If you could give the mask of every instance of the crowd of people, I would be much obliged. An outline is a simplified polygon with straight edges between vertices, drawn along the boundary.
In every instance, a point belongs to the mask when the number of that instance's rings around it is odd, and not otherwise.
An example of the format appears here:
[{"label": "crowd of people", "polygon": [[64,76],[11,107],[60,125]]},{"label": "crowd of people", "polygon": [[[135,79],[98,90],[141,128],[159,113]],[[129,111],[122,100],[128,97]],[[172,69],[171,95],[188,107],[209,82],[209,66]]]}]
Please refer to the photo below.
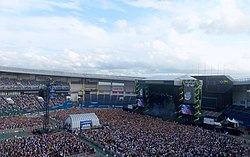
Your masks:
[{"label": "crowd of people", "polygon": [[[245,156],[250,155],[246,147],[243,147],[242,141],[239,141],[234,138],[220,135],[212,131],[189,125],[180,125],[173,122],[163,120],[144,115],[126,112],[119,109],[98,109],[90,108],[86,109],[76,108],[70,108],[70,109],[51,112],[51,116],[61,123],[71,114],[88,113],[95,112],[99,119],[103,127],[99,129],[84,130],[78,135],[98,145],[104,149],[120,156],[217,156]],[[94,151],[83,143],[78,140],[73,134],[67,133],[57,133],[48,135],[36,136],[21,138],[10,139],[0,142],[0,149],[4,150],[0,156],[15,156],[18,154],[22,156],[35,156],[34,154],[47,155],[52,156],[69,155],[89,152],[90,153],[94,153]],[[0,119],[0,129],[11,129],[37,126],[42,124],[42,119],[35,117],[24,117],[19,116],[15,117],[6,117]],[[44,141],[48,141],[49,148],[43,148]],[[68,145],[62,145],[61,141],[68,141]],[[8,151],[14,149],[17,147],[23,148],[15,151]]]},{"label": "crowd of people", "polygon": [[[73,107],[66,110],[59,110],[50,112],[50,116],[62,126],[66,118],[71,114],[90,113],[94,112],[99,119],[102,126],[100,129],[90,129],[72,133],[66,132],[62,132],[24,137],[16,137],[12,139],[7,139],[0,141],[0,156],[68,156],[78,154],[90,155],[95,154],[95,150],[79,139],[81,137],[90,141],[101,147],[105,150],[121,156],[191,156],[250,156],[250,146],[244,146],[244,142],[229,136],[219,134],[213,131],[204,129],[196,126],[186,125],[181,125],[171,121],[165,121],[161,119],[135,113],[127,112],[117,109],[77,108]],[[27,94],[16,95],[0,96],[0,110],[11,110],[38,111],[44,107],[42,102],[39,100],[37,95]],[[0,117],[0,134],[8,130],[30,128],[41,128],[43,123],[43,119],[40,115],[31,117],[23,115],[21,116],[16,116]],[[25,90],[39,90],[40,82],[33,80],[21,80],[10,78],[0,78],[0,90],[6,91]],[[49,107],[53,107],[57,105],[65,103],[65,96],[58,95],[49,103]],[[60,82],[56,82],[55,89],[64,89],[68,90],[70,87],[68,82]]]},{"label": "crowd of people", "polygon": [[38,89],[39,85],[39,82],[38,82],[34,80],[24,80],[26,79],[19,80],[12,78],[0,78],[0,89],[7,90],[14,90],[27,89],[25,90],[30,89]]},{"label": "crowd of people", "polygon": [[212,131],[193,126],[177,124],[173,122],[165,121],[147,116],[134,113],[130,113],[115,109],[107,109],[96,113],[103,123],[103,129],[87,130],[83,131],[80,135],[101,146],[105,149],[121,156],[217,156],[245,156],[250,155],[248,150],[243,145],[243,141],[239,141],[234,138],[220,135]]},{"label": "crowd of people", "polygon": [[0,142],[0,156],[3,157],[17,157],[21,156],[30,157],[38,157],[42,156],[47,157],[68,156],[79,154],[87,156],[93,154],[95,154],[95,150],[89,146],[72,134],[67,132],[57,132],[59,133],[47,134],[40,135],[25,137],[23,137],[11,139],[7,139]]},{"label": "crowd of people", "polygon": [[[74,134],[67,132],[56,132],[58,133],[53,133],[40,135],[36,135],[27,137],[17,137],[0,141],[0,156],[30,156],[62,156],[81,155],[86,156],[95,154],[95,150],[85,143],[79,139],[79,137]],[[21,130],[26,131],[25,127],[30,129],[28,130],[32,130],[35,128],[42,128],[43,120],[42,116],[36,115],[23,115],[21,116],[14,116],[0,117],[0,134],[4,134],[8,132],[8,130],[18,129]],[[78,109],[73,108],[69,110],[75,111]],[[51,112],[51,114],[59,112],[57,111]],[[67,112],[67,110],[63,110],[61,111]]]},{"label": "crowd of people", "polygon": [[39,103],[37,98],[35,97],[37,96],[31,95],[15,95],[10,97],[13,101],[14,102],[12,106],[12,107],[17,109],[20,110],[25,110],[29,111],[36,110],[42,107],[41,104],[42,103]]},{"label": "crowd of people", "polygon": [[43,118],[38,116],[29,117],[25,116],[10,116],[6,117],[0,117],[0,130],[4,131],[5,130],[18,129],[22,128],[26,128],[41,127],[43,123]]},{"label": "crowd of people", "polygon": [[175,122],[167,121],[160,119],[134,113],[126,112],[119,109],[102,109],[86,108],[82,109],[78,108],[70,108],[72,109],[54,112],[52,116],[56,119],[62,122],[71,114],[88,113],[95,112],[99,119],[103,127],[100,129],[85,130],[80,133],[80,136],[83,137],[96,144],[108,151],[121,156],[246,156],[250,155],[250,147],[243,147],[244,141],[239,141],[232,137],[221,135],[213,131],[204,129],[196,126],[184,125],[176,124]]},{"label": "crowd of people", "polygon": [[58,121],[59,122],[64,122],[64,119],[65,121],[67,117],[71,114],[76,114],[89,113],[93,112],[99,109],[86,108],[82,109],[84,108],[71,107],[73,108],[70,108],[66,110],[58,110],[51,113],[51,117]]},{"label": "crowd of people", "polygon": [[[218,134],[218,133],[195,126],[177,124],[171,121],[165,121],[161,119],[135,113],[126,112],[119,109],[107,109],[85,108],[77,108],[73,107],[73,108],[51,112],[50,116],[62,124],[67,117],[71,114],[90,113],[94,112],[97,116],[102,124],[102,128],[96,129],[84,130],[75,134],[69,133],[60,133],[36,136],[8,139],[0,142],[0,156],[35,156],[39,155],[58,156],[86,153],[94,153],[94,150],[82,142],[77,139],[81,137],[90,141],[103,148],[103,149],[119,156],[246,156],[250,155],[250,147],[243,147],[244,142],[228,136]],[[0,117],[0,130],[30,127],[42,125],[42,118],[36,117],[16,116]]]},{"label": "crowd of people", "polygon": [[[44,83],[36,80],[24,79],[19,80],[14,78],[6,78],[2,77],[4,78],[0,78],[0,90],[31,90],[38,90],[41,83]],[[69,83],[67,82],[60,81],[56,81],[54,88],[59,89],[69,90],[70,88]]]},{"label": "crowd of people", "polygon": [[[20,95],[4,96],[2,96],[0,98],[0,110],[4,110],[2,109],[9,110],[19,110],[30,111],[34,111],[44,108],[43,103],[42,101],[38,99],[38,96],[30,94],[24,94]],[[49,104],[49,107],[57,106],[66,102],[65,97],[66,96],[56,95],[55,99],[51,100]]]},{"label": "crowd of people", "polygon": [[6,99],[7,98],[1,97],[0,98],[0,110],[4,109],[8,109],[9,108],[13,106],[10,106]]}]

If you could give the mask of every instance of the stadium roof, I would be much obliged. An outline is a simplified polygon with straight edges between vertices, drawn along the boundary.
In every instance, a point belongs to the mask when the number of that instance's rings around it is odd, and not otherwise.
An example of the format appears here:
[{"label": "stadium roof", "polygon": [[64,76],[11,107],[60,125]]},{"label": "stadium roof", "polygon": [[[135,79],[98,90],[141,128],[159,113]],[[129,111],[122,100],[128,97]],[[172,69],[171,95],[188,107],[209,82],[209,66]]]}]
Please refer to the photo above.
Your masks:
[{"label": "stadium roof", "polygon": [[229,75],[217,74],[202,74],[198,75],[191,75],[194,77],[200,77],[198,76],[206,77],[210,77],[217,76],[218,77],[219,76],[223,76],[227,77],[230,81],[234,82],[236,80],[234,78]]},{"label": "stadium roof", "polygon": [[[184,80],[190,80],[195,79],[196,76],[223,76],[221,75],[216,74],[212,74],[192,75],[195,76],[193,77],[189,75],[179,74],[172,73],[174,74],[159,75],[156,75],[148,77],[135,77],[125,76],[109,75],[95,74],[77,73],[58,71],[43,70],[33,69],[29,69],[12,67],[0,66],[0,72],[12,73],[25,74],[44,75],[47,76],[57,76],[75,78],[88,78],[93,79],[112,80],[117,80],[132,81],[137,80],[154,81],[158,80],[161,81],[165,81]],[[250,78],[233,79],[231,76],[227,75],[222,75],[225,76],[232,81],[235,85],[239,85],[250,84]]]},{"label": "stadium roof", "polygon": [[33,69],[26,69],[22,68],[10,67],[0,66],[0,72],[14,73],[25,74],[43,75],[50,76],[57,76],[79,78],[88,78],[95,79],[112,80],[118,80],[131,81],[144,79],[142,77],[138,77],[120,76],[110,75],[92,74],[78,73],[74,73],[58,71],[41,70]]},{"label": "stadium roof", "polygon": [[250,78],[243,78],[241,79],[235,79],[234,84],[235,85],[249,85],[250,83]]},{"label": "stadium roof", "polygon": [[170,74],[168,75],[157,75],[149,77],[148,77],[142,80],[148,81],[146,80],[156,80],[167,81],[182,80],[196,80],[196,79],[188,75],[178,74]]}]

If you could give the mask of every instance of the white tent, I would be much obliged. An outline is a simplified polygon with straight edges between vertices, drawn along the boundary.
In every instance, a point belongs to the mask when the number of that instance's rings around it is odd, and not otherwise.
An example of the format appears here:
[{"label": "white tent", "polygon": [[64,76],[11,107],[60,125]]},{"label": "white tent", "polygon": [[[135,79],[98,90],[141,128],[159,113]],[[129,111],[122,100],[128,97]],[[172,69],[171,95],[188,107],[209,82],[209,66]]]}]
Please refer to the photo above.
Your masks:
[{"label": "white tent", "polygon": [[39,102],[44,102],[44,99],[43,98],[38,96],[37,99],[38,97]]},{"label": "white tent", "polygon": [[70,116],[66,119],[65,124],[68,129],[72,130],[89,129],[92,127],[97,128],[95,127],[100,127],[100,123],[98,118],[95,113],[89,113],[85,114],[76,114],[68,115]]},{"label": "white tent", "polygon": [[14,104],[14,101],[10,98],[6,98],[6,101],[10,104]]},{"label": "white tent", "polygon": [[228,116],[227,121],[229,121],[231,124],[232,122],[235,128],[238,127],[239,127],[239,122],[237,121],[233,118],[232,121]]}]

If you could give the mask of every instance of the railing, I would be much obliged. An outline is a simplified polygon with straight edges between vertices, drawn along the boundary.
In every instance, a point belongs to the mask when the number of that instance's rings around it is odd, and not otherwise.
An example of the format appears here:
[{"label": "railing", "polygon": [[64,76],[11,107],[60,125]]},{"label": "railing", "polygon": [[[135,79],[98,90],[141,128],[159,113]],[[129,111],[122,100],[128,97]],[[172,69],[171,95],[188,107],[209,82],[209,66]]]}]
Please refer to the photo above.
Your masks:
[{"label": "railing", "polygon": [[250,81],[250,78],[242,78],[240,79],[235,79],[234,81],[235,83],[246,82]]}]

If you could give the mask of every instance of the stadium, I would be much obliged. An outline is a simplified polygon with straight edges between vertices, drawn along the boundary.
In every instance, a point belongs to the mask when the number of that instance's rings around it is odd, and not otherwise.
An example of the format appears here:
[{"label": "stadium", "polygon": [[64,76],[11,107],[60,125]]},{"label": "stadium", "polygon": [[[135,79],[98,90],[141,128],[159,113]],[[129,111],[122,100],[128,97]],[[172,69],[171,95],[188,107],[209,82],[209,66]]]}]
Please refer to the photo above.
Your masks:
[{"label": "stadium", "polygon": [[250,79],[237,80],[227,75],[171,75],[152,77],[138,77],[103,75],[87,74],[17,68],[0,66],[0,73],[0,152],[0,156],[217,156],[250,156],[249,144],[250,126]]}]

